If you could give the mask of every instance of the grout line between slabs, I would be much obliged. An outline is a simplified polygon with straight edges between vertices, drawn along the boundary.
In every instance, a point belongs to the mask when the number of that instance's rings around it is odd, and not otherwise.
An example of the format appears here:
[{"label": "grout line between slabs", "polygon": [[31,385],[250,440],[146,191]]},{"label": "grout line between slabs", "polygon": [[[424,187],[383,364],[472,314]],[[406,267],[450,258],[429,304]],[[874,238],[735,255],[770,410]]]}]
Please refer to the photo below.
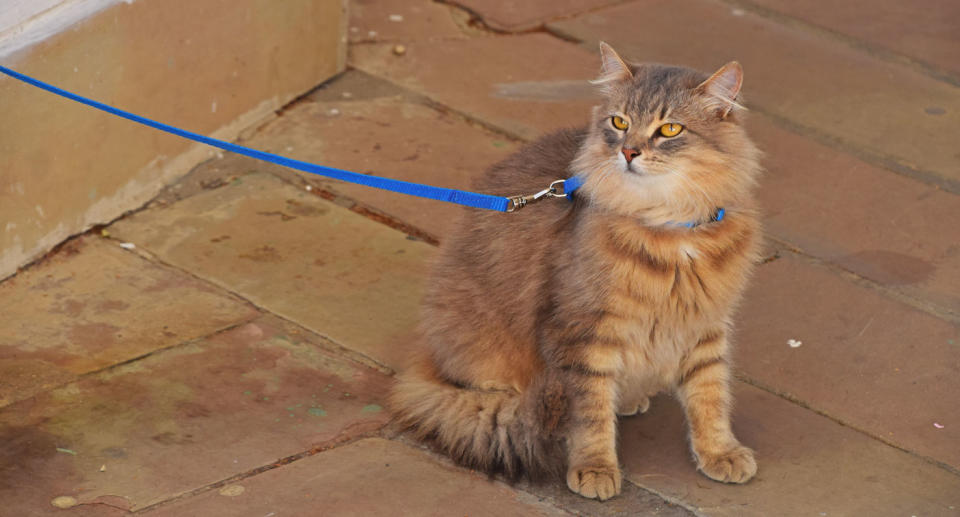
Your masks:
[{"label": "grout line between slabs", "polygon": [[549,33],[548,24],[555,22],[587,15],[605,9],[632,2],[633,0],[622,0],[612,1],[603,5],[591,7],[581,11],[560,14],[541,20],[537,20],[512,28],[501,27],[497,24],[489,22],[485,16],[471,8],[462,4],[457,0],[433,0],[434,3],[445,5],[463,12],[469,16],[470,20],[479,25],[479,29],[494,35],[521,35],[535,33]]},{"label": "grout line between slabs", "polygon": [[767,234],[768,238],[773,242],[783,247],[783,251],[793,254],[807,263],[823,268],[860,287],[875,291],[887,298],[939,319],[956,324],[960,324],[960,314],[931,302],[915,297],[885,286],[826,259],[810,254],[793,244],[774,235]]},{"label": "grout line between slabs", "polygon": [[356,435],[349,435],[349,427],[336,437],[323,443],[301,452],[283,457],[271,463],[243,472],[234,475],[157,502],[151,504],[130,512],[132,514],[142,514],[200,495],[236,482],[241,481],[315,455],[327,451],[350,445],[365,439],[381,437],[381,429]]},{"label": "grout line between slabs", "polygon": [[[327,351],[356,363],[391,376],[395,373],[393,369],[371,357],[343,345],[331,337],[254,302],[241,294],[234,291],[228,286],[223,285],[215,280],[207,278],[177,265],[164,260],[143,247],[138,245],[134,250],[125,250],[153,263],[158,264],[193,278],[229,295],[256,309],[259,313],[257,317],[267,315],[274,317],[286,323],[302,329],[318,339],[320,347]],[[253,321],[256,317],[248,321]],[[179,346],[183,343],[174,346]]]},{"label": "grout line between slabs", "polygon": [[750,105],[750,110],[755,112],[766,118],[774,124],[785,130],[811,140],[841,153],[850,155],[859,160],[900,176],[937,188],[955,195],[960,195],[960,181],[943,177],[931,171],[921,169],[904,164],[897,157],[881,154],[844,140],[840,137],[822,132],[814,128],[799,123],[787,117],[769,111],[763,106]]},{"label": "grout line between slabs", "polygon": [[954,73],[934,64],[836,30],[807,21],[801,18],[766,7],[749,0],[713,0],[720,3],[743,10],[776,23],[793,29],[806,31],[821,37],[840,42],[857,51],[865,53],[887,63],[903,66],[937,81],[954,86],[960,86],[960,78]]},{"label": "grout line between slabs", "polygon": [[[397,435],[388,439],[424,454],[436,463],[448,468],[483,474],[483,472],[458,465],[448,456],[423,443],[415,441],[402,433],[398,433]],[[541,502],[559,509],[572,515],[589,515],[576,510],[567,509],[562,502],[549,495],[543,495],[533,491],[537,484],[528,480],[512,484],[498,476],[490,477],[494,482],[537,499]],[[623,477],[623,481],[668,503],[685,509],[698,517],[702,517],[702,513],[689,503],[674,497],[664,494]],[[562,479],[557,479],[556,483],[566,489]]]},{"label": "grout line between slabs", "polygon": [[839,425],[843,426],[894,449],[898,450],[931,465],[939,468],[955,476],[960,477],[960,469],[931,457],[920,454],[890,441],[881,435],[875,435],[868,431],[820,409],[811,406],[806,402],[790,393],[773,387],[751,378],[740,372],[735,372],[735,378],[740,381],[755,388],[759,389],[825,418]]}]

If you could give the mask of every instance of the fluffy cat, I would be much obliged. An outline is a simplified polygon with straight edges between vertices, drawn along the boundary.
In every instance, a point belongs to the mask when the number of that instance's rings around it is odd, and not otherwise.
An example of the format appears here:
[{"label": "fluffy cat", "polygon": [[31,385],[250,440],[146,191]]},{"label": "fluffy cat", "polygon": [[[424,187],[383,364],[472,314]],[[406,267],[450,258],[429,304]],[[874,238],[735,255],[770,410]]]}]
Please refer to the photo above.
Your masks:
[{"label": "fluffy cat", "polygon": [[445,239],[423,308],[423,355],[400,377],[390,397],[397,421],[421,439],[432,441],[461,464],[510,476],[564,475],[570,489],[588,498],[608,499],[621,491],[621,478],[616,449],[618,416],[647,411],[650,397],[666,389],[675,393],[686,411],[691,449],[698,468],[715,481],[746,483],[757,471],[753,451],[739,443],[731,431],[729,343],[731,316],[758,255],[759,229],[752,192],[759,171],[758,151],[745,134],[739,97],[743,69],[733,61],[710,76],[687,68],[650,64],[628,65],[608,46],[601,43],[603,104],[594,108],[589,127],[546,135],[495,166],[473,185],[477,190],[504,195],[539,191],[555,180],[576,174],[585,180],[572,201],[548,200],[511,215],[469,211],[456,233]]}]

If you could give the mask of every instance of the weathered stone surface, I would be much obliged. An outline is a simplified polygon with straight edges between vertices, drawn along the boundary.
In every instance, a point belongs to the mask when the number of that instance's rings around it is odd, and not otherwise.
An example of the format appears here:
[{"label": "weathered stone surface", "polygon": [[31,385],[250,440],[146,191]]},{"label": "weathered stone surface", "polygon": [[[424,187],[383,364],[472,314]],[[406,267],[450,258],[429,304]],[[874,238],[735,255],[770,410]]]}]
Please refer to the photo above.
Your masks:
[{"label": "weathered stone surface", "polygon": [[[737,363],[747,377],[802,401],[814,409],[913,452],[960,469],[960,421],[956,396],[960,389],[960,327],[895,302],[877,292],[857,286],[820,267],[810,265],[792,255],[786,255],[760,268],[752,283],[739,318]],[[802,341],[802,345],[794,349],[786,343],[791,339]]]},{"label": "weathered stone surface", "polygon": [[428,260],[434,253],[434,247],[407,238],[399,232],[326,201],[269,175],[251,174],[221,188],[204,192],[168,207],[142,211],[113,225],[110,231],[116,235],[243,296],[259,306],[297,322],[349,348],[356,350],[395,368],[403,364],[416,321]]},{"label": "weathered stone surface", "polygon": [[117,242],[93,236],[84,236],[69,242],[43,261],[0,284],[0,407],[29,397],[43,390],[73,380],[76,376],[129,360],[159,349],[202,336],[257,315],[255,308],[186,274],[154,264],[120,248]]},{"label": "weathered stone surface", "polygon": [[349,42],[354,43],[377,41],[387,41],[403,44],[413,41],[435,40],[440,39],[466,37],[454,21],[449,6],[429,0],[355,0],[350,2],[349,9],[350,18],[348,30]]},{"label": "weathered stone surface", "polygon": [[545,22],[559,17],[575,15],[581,13],[607,5],[614,4],[618,0],[451,0],[454,4],[462,6],[479,16],[489,26],[497,30],[508,31],[516,31],[527,30],[540,26]]},{"label": "weathered stone surface", "polygon": [[9,515],[42,515],[56,496],[68,496],[85,505],[106,500],[111,506],[135,510],[305,451],[380,428],[387,418],[381,401],[390,377],[323,351],[324,342],[312,334],[272,317],[264,317],[208,339],[156,353],[147,358],[103,372],[5,408],[0,415],[0,499]]},{"label": "weathered stone surface", "polygon": [[244,489],[238,496],[225,496],[213,491],[163,507],[147,514],[153,516],[205,515],[211,517],[241,515],[354,515],[391,517],[401,515],[434,516],[465,515],[530,516],[570,515],[560,510],[538,501],[533,497],[511,489],[482,475],[437,462],[425,453],[396,442],[372,438],[324,452],[235,483]]},{"label": "weathered stone surface", "polygon": [[960,316],[960,197],[937,188],[877,168],[848,155],[779,128],[763,116],[750,117],[748,125],[751,135],[766,154],[764,162],[769,171],[760,179],[760,196],[763,207],[765,228],[771,235],[788,242],[810,254],[826,259],[878,283],[933,302]]},{"label": "weathered stone surface", "polygon": [[445,42],[441,45],[413,43],[409,46],[404,59],[397,59],[390,45],[366,45],[352,47],[350,62],[353,66],[373,75],[384,78],[416,91],[479,120],[526,139],[531,139],[559,128],[587,124],[595,98],[593,88],[586,82],[598,74],[600,66],[599,56],[545,34],[534,34]]},{"label": "weathered stone surface", "polygon": [[[903,66],[884,62],[868,54],[748,12],[738,12],[724,3],[683,0],[675,2],[630,2],[550,25],[552,29],[582,41],[592,50],[600,39],[609,42],[627,59],[680,64],[711,72],[734,58],[745,67],[744,89],[748,104],[818,132],[838,142],[865,150],[877,157],[960,184],[960,155],[956,148],[956,128],[960,127],[960,90]],[[656,20],[637,31],[637,19]],[[933,113],[924,110],[932,106],[941,109]]]},{"label": "weathered stone surface", "polygon": [[873,46],[888,49],[946,70],[954,74],[960,74],[960,33],[957,29],[960,24],[960,4],[951,0],[923,0],[906,3],[891,1],[878,2],[874,0],[850,0],[843,2],[831,2],[824,0],[797,2],[786,0],[752,0],[757,4],[766,8],[795,17],[818,26],[862,40]]},{"label": "weathered stone surface", "polygon": [[[351,72],[310,96],[318,102],[304,102],[291,109],[280,119],[266,127],[248,142],[252,147],[273,149],[286,155],[343,169],[442,187],[468,190],[473,177],[481,175],[485,168],[504,158],[518,146],[515,142],[470,124],[459,117],[427,107],[398,88],[361,72]],[[311,185],[345,196],[377,210],[393,219],[412,226],[435,238],[444,236],[452,229],[461,211],[457,205],[419,198],[289,171],[281,174],[293,181],[309,181]]]},{"label": "weathered stone surface", "polygon": [[647,414],[621,419],[621,462],[625,464],[627,479],[669,498],[675,498],[693,506],[704,515],[729,516],[811,515],[846,516],[877,515],[952,515],[960,505],[960,477],[916,457],[893,448],[766,392],[738,383],[736,391],[735,430],[741,441],[757,451],[758,475],[746,485],[719,484],[697,472],[689,451],[682,410],[673,399],[657,396]]},{"label": "weathered stone surface", "polygon": [[614,498],[603,501],[585,498],[571,491],[562,480],[534,484],[523,482],[517,488],[536,496],[542,501],[563,509],[574,515],[597,517],[691,517],[695,514],[682,506],[667,501],[654,493],[628,482],[622,482],[622,491]]}]

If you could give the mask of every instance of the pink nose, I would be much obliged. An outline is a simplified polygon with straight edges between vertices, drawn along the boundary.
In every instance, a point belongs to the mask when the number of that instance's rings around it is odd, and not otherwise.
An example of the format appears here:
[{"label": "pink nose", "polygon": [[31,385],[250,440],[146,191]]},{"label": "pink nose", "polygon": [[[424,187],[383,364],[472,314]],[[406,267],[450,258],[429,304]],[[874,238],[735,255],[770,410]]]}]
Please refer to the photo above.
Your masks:
[{"label": "pink nose", "polygon": [[622,148],[622,152],[625,158],[628,163],[632,162],[633,159],[641,153],[637,150],[633,149],[624,147]]}]

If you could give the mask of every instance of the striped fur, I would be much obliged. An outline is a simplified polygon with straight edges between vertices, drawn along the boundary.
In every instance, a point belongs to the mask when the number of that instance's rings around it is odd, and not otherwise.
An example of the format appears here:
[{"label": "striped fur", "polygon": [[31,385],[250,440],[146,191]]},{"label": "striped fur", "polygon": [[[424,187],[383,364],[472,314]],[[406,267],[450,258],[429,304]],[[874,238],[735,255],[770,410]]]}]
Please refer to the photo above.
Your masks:
[{"label": "striped fur", "polygon": [[[608,101],[594,110],[594,122],[585,129],[560,131],[542,138],[488,171],[475,188],[503,195],[535,191],[575,171],[586,179],[574,202],[548,201],[510,216],[471,211],[443,246],[423,307],[423,352],[415,365],[401,375],[391,397],[391,407],[402,426],[467,466],[512,477],[564,474],[570,489],[587,497],[606,499],[620,492],[621,479],[616,452],[617,416],[647,411],[650,397],[662,391],[675,391],[688,414],[691,447],[699,469],[715,480],[744,483],[757,471],[752,452],[739,444],[730,429],[730,321],[759,249],[759,229],[751,193],[758,172],[758,153],[741,126],[742,111],[736,98],[726,105],[704,75],[688,69],[655,65],[628,66],[607,48],[602,86]],[[686,128],[673,146],[643,135],[665,121],[682,123]],[[670,222],[708,219],[719,205],[727,210],[724,220],[688,229]],[[631,128],[610,141],[610,113],[631,119]],[[740,66],[727,65],[716,78],[733,85]],[[643,151],[628,165],[619,148],[629,144]]]}]

